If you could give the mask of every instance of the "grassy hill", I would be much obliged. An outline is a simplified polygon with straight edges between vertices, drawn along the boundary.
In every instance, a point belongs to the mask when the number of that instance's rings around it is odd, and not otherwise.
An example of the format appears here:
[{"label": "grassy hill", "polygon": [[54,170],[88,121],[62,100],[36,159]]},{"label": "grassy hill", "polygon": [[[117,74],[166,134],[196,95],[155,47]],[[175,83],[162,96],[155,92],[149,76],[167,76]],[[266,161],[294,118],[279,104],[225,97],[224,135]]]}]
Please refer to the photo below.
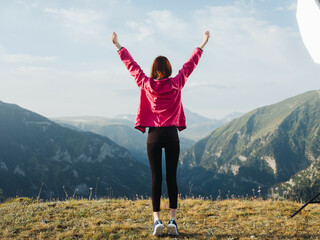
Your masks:
[{"label": "grassy hill", "polygon": [[[28,198],[15,198],[0,205],[0,239],[158,239],[151,235],[152,226],[151,199],[142,199],[130,200],[126,199],[76,200],[41,202],[34,201]],[[310,205],[292,219],[288,217],[302,205],[293,201],[268,200],[256,199],[252,200],[238,199],[231,199],[220,201],[187,198],[179,201],[178,222],[180,235],[175,239],[319,239],[320,231],[318,227],[320,223],[320,204]],[[162,199],[162,220],[165,224],[169,219],[168,200]],[[173,239],[165,234],[161,239]]]}]

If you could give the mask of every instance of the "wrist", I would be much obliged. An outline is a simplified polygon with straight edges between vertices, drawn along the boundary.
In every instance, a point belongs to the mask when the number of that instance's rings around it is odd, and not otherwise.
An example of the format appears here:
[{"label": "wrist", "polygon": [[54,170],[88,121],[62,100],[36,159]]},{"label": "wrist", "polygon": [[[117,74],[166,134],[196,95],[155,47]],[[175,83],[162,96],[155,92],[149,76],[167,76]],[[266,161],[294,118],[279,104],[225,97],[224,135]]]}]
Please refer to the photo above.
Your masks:
[{"label": "wrist", "polygon": [[206,42],[202,42],[199,47],[199,48],[203,50],[203,49],[206,44]]},{"label": "wrist", "polygon": [[118,50],[121,49],[122,46],[117,42],[118,43],[114,43],[114,44]]}]

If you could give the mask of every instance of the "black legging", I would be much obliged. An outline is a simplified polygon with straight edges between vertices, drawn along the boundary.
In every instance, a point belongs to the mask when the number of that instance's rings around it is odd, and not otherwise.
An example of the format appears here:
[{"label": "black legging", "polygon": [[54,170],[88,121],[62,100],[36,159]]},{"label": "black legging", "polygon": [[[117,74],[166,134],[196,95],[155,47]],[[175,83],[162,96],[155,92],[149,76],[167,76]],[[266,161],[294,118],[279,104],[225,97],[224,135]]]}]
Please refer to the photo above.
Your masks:
[{"label": "black legging", "polygon": [[170,204],[169,208],[176,209],[177,207],[177,203],[178,191],[176,175],[179,156],[180,150],[179,139],[176,127],[150,127],[149,130],[147,142],[147,149],[151,172],[152,174],[152,203],[154,212],[159,212],[160,210],[161,187],[162,183],[162,148],[166,149],[165,150],[166,168],[166,178],[169,200]]}]

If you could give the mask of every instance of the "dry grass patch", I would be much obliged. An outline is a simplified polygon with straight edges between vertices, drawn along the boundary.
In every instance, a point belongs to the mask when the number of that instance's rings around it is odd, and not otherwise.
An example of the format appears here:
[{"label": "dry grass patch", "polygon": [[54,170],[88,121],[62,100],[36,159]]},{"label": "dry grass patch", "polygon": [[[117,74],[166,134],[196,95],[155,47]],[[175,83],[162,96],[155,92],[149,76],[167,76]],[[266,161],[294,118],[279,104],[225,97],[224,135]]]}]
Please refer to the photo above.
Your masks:
[{"label": "dry grass patch", "polygon": [[[39,202],[26,198],[16,198],[0,205],[0,239],[158,239],[151,236],[152,224],[152,215],[151,200],[106,199],[96,200],[73,200],[50,202]],[[188,198],[179,201],[178,222],[180,235],[176,239],[320,239],[320,204],[310,205],[294,218],[288,217],[302,205],[298,203],[289,201],[259,200],[241,200],[237,199],[218,201]],[[162,220],[165,224],[169,221],[168,199],[162,199]],[[165,234],[161,239],[173,239]]]}]

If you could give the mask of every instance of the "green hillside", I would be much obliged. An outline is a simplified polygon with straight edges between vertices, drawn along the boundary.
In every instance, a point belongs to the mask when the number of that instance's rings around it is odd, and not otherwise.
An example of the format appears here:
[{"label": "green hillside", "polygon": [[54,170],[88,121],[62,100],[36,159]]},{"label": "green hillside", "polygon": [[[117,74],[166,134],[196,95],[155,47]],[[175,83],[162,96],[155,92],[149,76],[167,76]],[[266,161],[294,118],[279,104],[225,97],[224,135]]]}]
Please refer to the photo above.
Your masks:
[{"label": "green hillside", "polygon": [[[275,104],[256,109],[233,121],[215,130],[212,134],[193,145],[190,149],[182,154],[181,159],[182,168],[181,175],[185,180],[189,179],[190,184],[194,186],[194,191],[205,192],[213,194],[220,190],[224,192],[230,191],[236,194],[246,194],[251,192],[252,188],[262,187],[264,195],[269,187],[279,182],[286,181],[293,175],[309,166],[313,159],[317,159],[320,155],[320,137],[319,133],[320,121],[320,91],[310,91]],[[194,171],[199,173],[195,176]]]},{"label": "green hillside", "polygon": [[283,183],[277,185],[274,187],[278,187],[280,193],[285,191],[293,199],[299,200],[300,199],[308,200],[320,193],[320,163],[319,158],[313,161],[308,168],[300,171],[294,175],[287,181]]}]

